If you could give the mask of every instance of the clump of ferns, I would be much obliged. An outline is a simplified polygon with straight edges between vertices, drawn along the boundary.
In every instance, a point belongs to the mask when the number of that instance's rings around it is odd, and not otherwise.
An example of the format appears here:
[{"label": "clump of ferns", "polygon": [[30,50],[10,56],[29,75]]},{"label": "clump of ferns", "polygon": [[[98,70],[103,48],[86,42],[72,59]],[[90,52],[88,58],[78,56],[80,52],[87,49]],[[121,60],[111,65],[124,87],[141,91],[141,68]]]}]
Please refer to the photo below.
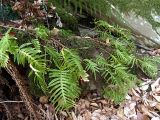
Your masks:
[{"label": "clump of ferns", "polygon": [[[110,41],[110,46],[113,50],[113,51],[108,58],[104,58],[103,55],[99,55],[94,59],[87,59],[85,60],[86,64],[86,70],[88,70],[92,71],[96,79],[96,74],[100,72],[101,76],[105,79],[107,85],[104,89],[104,96],[109,98],[113,100],[117,103],[123,100],[129,89],[138,83],[139,83],[139,80],[136,75],[136,70],[139,69],[141,70],[147,75],[151,78],[155,78],[156,77],[157,69],[157,63],[159,63],[159,58],[147,57],[141,57],[136,55],[135,52],[135,46],[132,40],[131,39],[129,32],[121,28],[116,27],[112,26],[107,23],[103,21],[100,21],[96,22],[96,29],[97,27],[99,33],[103,33],[101,34],[100,35],[100,39],[104,40],[109,39]],[[115,31],[115,34],[111,33]],[[105,36],[102,35],[106,34],[105,35]]]},{"label": "clump of ferns", "polygon": [[[34,39],[29,43],[25,43],[19,46],[17,42],[16,43],[16,38],[10,36],[9,33],[11,29],[4,35],[4,36],[0,41],[0,67],[4,67],[7,66],[7,62],[11,59],[11,55],[13,56],[14,60],[17,64],[30,67],[30,71],[28,75],[29,79],[33,81],[32,83],[36,84],[44,93],[45,94],[50,96],[50,100],[55,106],[57,110],[66,109],[71,108],[74,104],[74,100],[79,97],[80,92],[80,88],[78,82],[79,78],[85,78],[86,73],[83,69],[82,64],[81,66],[81,61],[78,55],[75,51],[71,50],[65,48],[58,52],[53,48],[48,46],[41,46],[38,39]],[[48,36],[47,35],[44,29],[40,27],[40,28],[36,29],[36,33],[38,37],[42,38],[46,38]],[[48,66],[51,62],[52,65]],[[45,49],[45,51],[41,50]],[[46,81],[46,77],[47,75],[47,79]],[[50,59],[45,59],[48,58]]]},{"label": "clump of ferns", "polygon": [[[16,38],[10,36],[9,34],[10,30],[6,33],[4,37],[0,40],[0,67],[6,67],[7,63],[12,57],[13,56],[15,62],[21,65],[30,67],[30,72],[28,76],[30,80],[34,81],[33,83],[39,87],[45,94],[50,96],[50,101],[56,106],[57,110],[66,109],[71,108],[74,104],[74,100],[79,97],[80,91],[80,87],[78,83],[80,78],[86,80],[88,76],[86,72],[83,68],[81,62],[82,62],[79,56],[76,51],[64,48],[58,52],[52,47],[43,45],[42,47],[39,42],[38,37],[42,39],[47,39],[48,37],[47,31],[41,27],[36,30],[37,39],[30,40],[31,42],[20,45],[16,42]],[[134,67],[138,67],[142,69],[145,73],[150,75],[151,77],[155,77],[156,69],[155,65],[155,61],[159,62],[155,57],[154,59],[146,58],[138,59],[133,53],[134,48],[132,50],[134,44],[128,43],[129,39],[125,40],[122,36],[116,39],[114,39],[114,35],[110,42],[112,47],[113,51],[108,58],[104,58],[101,54],[94,59],[83,59],[86,64],[86,70],[90,70],[94,73],[95,79],[98,71],[106,81],[107,86],[104,89],[104,95],[112,99],[117,102],[121,101],[124,97],[127,91],[130,87],[134,85],[137,78],[132,72]],[[148,64],[149,61],[152,64]]]}]

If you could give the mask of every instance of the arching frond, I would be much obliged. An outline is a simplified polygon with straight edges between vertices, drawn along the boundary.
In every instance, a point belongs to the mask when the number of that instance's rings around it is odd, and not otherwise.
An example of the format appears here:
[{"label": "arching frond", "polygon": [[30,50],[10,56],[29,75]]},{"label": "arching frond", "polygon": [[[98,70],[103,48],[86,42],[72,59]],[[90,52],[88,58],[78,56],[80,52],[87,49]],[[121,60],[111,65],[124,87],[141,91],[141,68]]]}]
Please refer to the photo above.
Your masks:
[{"label": "arching frond", "polygon": [[81,60],[77,53],[74,51],[67,49],[63,49],[61,52],[62,55],[64,59],[64,67],[63,65],[64,69],[70,69],[72,72],[79,73],[76,75],[80,77],[81,75],[79,74],[83,73],[83,68],[81,64]]},{"label": "arching frond", "polygon": [[99,68],[97,64],[91,60],[87,59],[83,60],[86,62],[86,68],[87,72],[88,70],[92,70],[91,71],[94,75],[95,81],[96,79],[96,75],[99,71]]},{"label": "arching frond", "polygon": [[[31,68],[32,70],[35,71],[34,69],[38,70],[38,71],[45,71],[46,66],[44,58],[43,58],[44,56],[38,53],[40,53],[40,50],[37,50],[36,48],[31,47],[30,45],[32,45],[31,43],[26,43],[20,46],[19,49],[17,49],[17,53],[15,54],[15,59],[18,62],[18,64],[22,64],[22,65],[25,65],[26,62],[28,62],[28,64],[31,64],[32,65],[32,68]],[[33,67],[34,69],[32,69]]]},{"label": "arching frond", "polygon": [[37,49],[33,47],[32,48],[32,43],[25,43],[23,44],[18,48],[14,54],[14,58],[17,62],[19,64],[26,65],[24,64],[28,63],[30,68],[31,68],[31,70],[29,74],[29,76],[34,75],[34,80],[36,84],[37,82],[40,86],[40,87],[43,91],[45,94],[47,91],[47,85],[45,81],[45,77],[44,76],[46,72],[46,62],[44,58],[44,55],[40,54],[41,52],[39,48]]},{"label": "arching frond", "polygon": [[69,72],[71,71],[63,70],[58,70],[54,69],[49,72],[49,74],[50,82],[48,87],[49,87],[50,92],[51,96],[50,99],[52,103],[56,106],[58,110],[62,109],[66,109],[72,107],[74,104],[74,99],[77,98],[80,92],[80,90],[77,83],[73,78],[71,73]]},{"label": "arching frond", "polygon": [[150,76],[150,77],[155,78],[157,74],[157,69],[158,71],[157,65],[154,63],[156,62],[154,62],[148,58],[144,57],[140,62],[139,60],[139,65],[143,72]]},{"label": "arching frond", "polygon": [[0,67],[4,67],[7,66],[7,61],[8,63],[9,58],[8,54],[4,53],[5,52],[0,51]]},{"label": "arching frond", "polygon": [[45,47],[47,52],[50,56],[51,59],[56,66],[56,67],[60,69],[62,65],[63,61],[63,56],[59,53],[52,47]]},{"label": "arching frond", "polygon": [[34,39],[31,41],[37,51],[38,49],[41,53],[41,45],[38,39]]},{"label": "arching frond", "polygon": [[1,39],[0,42],[0,65],[1,67],[5,67],[7,64],[9,57],[7,52],[9,49],[11,45],[12,47],[11,41],[10,40],[14,38],[12,37],[10,37],[8,33],[9,33],[11,29],[9,29]]}]

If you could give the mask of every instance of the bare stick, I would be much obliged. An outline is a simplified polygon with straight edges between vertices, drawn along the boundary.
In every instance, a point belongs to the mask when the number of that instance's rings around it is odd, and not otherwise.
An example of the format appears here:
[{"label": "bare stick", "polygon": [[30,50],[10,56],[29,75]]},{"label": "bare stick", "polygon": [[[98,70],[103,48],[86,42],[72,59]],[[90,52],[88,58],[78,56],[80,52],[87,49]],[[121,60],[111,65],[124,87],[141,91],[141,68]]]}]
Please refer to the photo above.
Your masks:
[{"label": "bare stick", "polygon": [[0,101],[0,104],[7,103],[24,103],[24,101]]}]

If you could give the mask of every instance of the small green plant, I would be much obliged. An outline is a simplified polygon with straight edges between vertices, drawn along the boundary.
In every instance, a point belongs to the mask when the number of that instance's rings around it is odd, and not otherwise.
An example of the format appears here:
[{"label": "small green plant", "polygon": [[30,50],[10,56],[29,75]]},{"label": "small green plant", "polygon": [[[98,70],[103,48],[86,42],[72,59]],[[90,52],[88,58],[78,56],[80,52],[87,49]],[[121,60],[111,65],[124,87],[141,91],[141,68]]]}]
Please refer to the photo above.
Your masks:
[{"label": "small green plant", "polygon": [[[113,50],[112,54],[111,52],[108,58],[104,58],[103,55],[98,55],[95,59],[89,60],[91,59],[86,59],[86,71],[90,70],[94,74],[95,78],[97,73],[101,75],[105,80],[106,82],[106,86],[104,89],[104,96],[113,100],[117,103],[123,100],[128,90],[132,87],[138,82],[138,78],[136,77],[135,70],[139,69],[141,70],[147,75],[152,78],[156,77],[157,70],[157,66],[156,66],[159,61],[157,60],[160,58],[142,57],[138,56],[138,57],[134,54],[135,48],[135,46],[131,39],[130,34],[129,32],[121,28],[112,26],[105,22],[100,20],[96,22],[96,28],[100,34],[100,39],[102,40],[109,39],[110,41],[110,46]],[[105,37],[102,35],[106,35]]]},{"label": "small green plant", "polygon": [[66,38],[67,38],[72,35],[73,35],[73,32],[70,30],[61,29],[60,32],[60,36]]},{"label": "small green plant", "polygon": [[[7,63],[9,59],[11,59],[10,55],[12,55],[14,59],[15,62],[26,67],[28,66],[30,69],[30,73],[29,71],[28,77],[33,80],[32,84],[36,84],[45,94],[50,96],[50,101],[56,106],[57,110],[66,109],[71,108],[74,104],[74,100],[79,96],[80,92],[80,88],[78,82],[79,79],[83,77],[86,73],[83,69],[82,64],[81,66],[81,61],[78,55],[75,51],[71,50],[65,48],[58,52],[52,47],[46,46],[41,46],[38,40],[39,39],[33,39],[31,43],[25,43],[19,46],[16,42],[16,38],[12,37],[8,34],[11,30],[11,28],[0,41],[0,67],[4,67],[7,66]],[[46,32],[42,28],[38,28],[37,31],[37,37],[44,38],[48,36]],[[46,78],[48,74],[48,79],[47,81]],[[50,67],[46,65],[51,64]],[[45,49],[45,51],[41,50]],[[50,59],[45,59],[48,58]]]},{"label": "small green plant", "polygon": [[[49,35],[49,31],[42,26],[36,29],[36,39],[32,39],[29,43],[18,44],[16,38],[9,35],[10,29],[4,36],[0,41],[0,67],[4,67],[7,66],[8,61],[13,58],[16,63],[25,67],[29,67],[30,71],[27,77],[32,81],[30,86],[37,86],[38,90],[42,90],[44,94],[50,96],[50,100],[55,106],[57,110],[67,109],[72,107],[75,103],[75,99],[78,97],[81,92],[81,86],[79,86],[79,80],[82,79],[85,81],[88,81],[88,76],[87,71],[91,71],[94,76],[95,81],[98,73],[104,78],[106,86],[104,86],[103,91],[104,96],[115,101],[117,103],[123,100],[129,89],[135,85],[138,80],[135,73],[135,70],[139,69],[148,75],[149,77],[154,78],[157,72],[156,63],[159,63],[159,58],[146,58],[137,57],[134,53],[134,44],[130,38],[129,32],[118,27],[111,26],[103,21],[96,22],[96,27],[99,33],[104,33],[108,35],[110,42],[110,48],[113,50],[106,59],[101,53],[94,58],[90,59],[88,58],[82,59],[75,50],[64,48],[58,51],[53,47],[47,45],[41,45],[38,38],[43,39],[48,41]],[[109,39],[100,36],[99,40]],[[82,64],[86,67],[86,71],[83,68]]]}]

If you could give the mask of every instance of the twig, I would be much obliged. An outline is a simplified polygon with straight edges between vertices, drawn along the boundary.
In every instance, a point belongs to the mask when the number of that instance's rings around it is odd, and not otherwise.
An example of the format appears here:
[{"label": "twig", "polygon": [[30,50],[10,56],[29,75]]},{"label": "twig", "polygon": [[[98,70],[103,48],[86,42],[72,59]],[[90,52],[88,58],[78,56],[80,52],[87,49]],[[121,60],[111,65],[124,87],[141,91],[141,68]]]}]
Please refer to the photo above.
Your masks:
[{"label": "twig", "polygon": [[7,103],[24,103],[24,101],[0,101],[0,104]]},{"label": "twig", "polygon": [[[1,103],[4,107],[6,111],[7,119],[10,120],[11,120],[11,115],[10,110],[9,110],[7,105],[3,102],[4,103]],[[2,100],[1,98],[0,100]]]}]

